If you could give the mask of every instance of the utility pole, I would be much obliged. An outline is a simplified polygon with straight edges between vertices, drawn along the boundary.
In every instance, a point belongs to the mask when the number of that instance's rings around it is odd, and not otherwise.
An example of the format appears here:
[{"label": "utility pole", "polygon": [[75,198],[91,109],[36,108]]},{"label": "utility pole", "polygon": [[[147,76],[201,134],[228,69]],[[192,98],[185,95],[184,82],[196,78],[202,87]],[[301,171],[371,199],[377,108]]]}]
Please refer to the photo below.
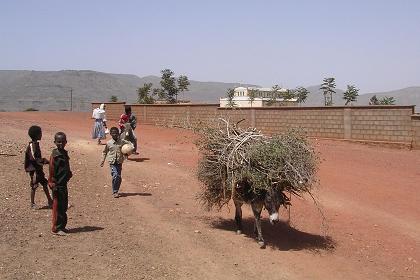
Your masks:
[{"label": "utility pole", "polygon": [[70,111],[73,111],[73,107],[72,96],[72,89],[70,86]]}]

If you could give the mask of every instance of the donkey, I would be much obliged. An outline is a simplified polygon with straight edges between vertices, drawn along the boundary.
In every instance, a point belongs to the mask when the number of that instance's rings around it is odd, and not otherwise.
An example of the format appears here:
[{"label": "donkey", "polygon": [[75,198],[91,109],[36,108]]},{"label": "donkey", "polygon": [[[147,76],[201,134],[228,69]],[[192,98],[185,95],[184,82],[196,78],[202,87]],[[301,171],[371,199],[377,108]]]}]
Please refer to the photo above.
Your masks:
[{"label": "donkey", "polygon": [[235,220],[237,227],[237,234],[242,234],[242,213],[241,206],[244,204],[250,204],[255,218],[254,232],[256,235],[256,239],[261,249],[265,248],[265,242],[262,235],[261,224],[261,213],[264,206],[269,214],[269,220],[272,225],[279,221],[279,209],[281,205],[286,205],[290,204],[286,195],[277,187],[266,190],[262,190],[257,193],[253,191],[250,183],[245,180],[236,183],[235,192],[233,199],[235,206]]}]

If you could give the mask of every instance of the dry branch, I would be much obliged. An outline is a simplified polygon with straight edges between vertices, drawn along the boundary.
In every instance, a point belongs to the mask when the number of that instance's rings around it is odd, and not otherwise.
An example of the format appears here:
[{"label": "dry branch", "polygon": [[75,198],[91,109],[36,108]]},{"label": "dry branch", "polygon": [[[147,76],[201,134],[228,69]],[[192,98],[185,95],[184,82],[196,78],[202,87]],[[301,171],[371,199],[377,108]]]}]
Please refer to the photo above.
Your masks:
[{"label": "dry branch", "polygon": [[228,202],[232,195],[232,190],[237,183],[245,181],[251,185],[253,191],[257,193],[270,188],[278,188],[284,193],[289,192],[299,196],[305,193],[311,193],[312,186],[316,183],[315,175],[317,170],[318,158],[313,148],[303,133],[296,129],[292,129],[283,134],[270,137],[264,135],[254,128],[242,129],[236,124],[230,124],[228,120],[221,119],[215,126],[205,126],[199,130],[201,137],[196,144],[202,153],[198,168],[198,178],[203,184],[199,197],[204,206],[209,209],[216,207],[220,208]]}]

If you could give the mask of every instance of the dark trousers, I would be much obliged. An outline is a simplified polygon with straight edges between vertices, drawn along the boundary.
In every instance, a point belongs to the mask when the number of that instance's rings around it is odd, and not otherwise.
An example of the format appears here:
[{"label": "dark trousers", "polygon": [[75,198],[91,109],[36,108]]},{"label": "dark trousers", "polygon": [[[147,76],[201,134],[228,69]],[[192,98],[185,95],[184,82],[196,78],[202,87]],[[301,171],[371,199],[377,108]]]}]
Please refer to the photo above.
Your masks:
[{"label": "dark trousers", "polygon": [[40,184],[42,185],[49,204],[50,205],[52,204],[52,200],[48,187],[48,181],[45,177],[45,173],[41,170],[39,171],[33,171],[29,172],[30,177],[31,195],[31,203],[34,204],[35,202],[35,192],[39,185]]},{"label": "dark trousers", "polygon": [[110,164],[111,173],[112,179],[112,187],[113,193],[118,193],[118,191],[119,191],[122,179],[121,176],[122,168],[122,164]]},{"label": "dark trousers", "polygon": [[53,198],[52,221],[52,231],[55,232],[65,229],[67,224],[67,214],[66,214],[68,207],[68,191],[67,186],[57,186],[56,190],[53,191]]}]

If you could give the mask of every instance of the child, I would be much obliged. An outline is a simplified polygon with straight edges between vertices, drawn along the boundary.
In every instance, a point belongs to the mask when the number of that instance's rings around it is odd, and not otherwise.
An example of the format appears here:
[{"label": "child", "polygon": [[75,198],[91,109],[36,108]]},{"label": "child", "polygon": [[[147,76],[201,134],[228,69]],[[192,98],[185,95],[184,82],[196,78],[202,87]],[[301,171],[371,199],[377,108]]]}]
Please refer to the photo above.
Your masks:
[{"label": "child", "polygon": [[92,138],[94,139],[98,139],[97,142],[99,146],[101,144],[101,140],[106,138],[106,129],[107,129],[105,113],[105,104],[101,104],[99,108],[96,108],[93,110],[92,117],[95,121],[92,132]]},{"label": "child", "polygon": [[47,198],[49,207],[52,207],[52,200],[47,186],[48,182],[43,171],[43,165],[48,164],[48,160],[42,157],[39,142],[42,138],[42,129],[38,126],[31,126],[28,131],[28,134],[32,141],[29,143],[25,153],[25,160],[24,165],[25,171],[29,173],[30,177],[31,197],[31,208],[36,209],[37,207],[35,203],[35,192],[40,183],[43,187],[43,189]]},{"label": "child", "polygon": [[67,143],[66,135],[62,132],[55,133],[54,142],[57,148],[53,150],[50,159],[49,172],[49,185],[53,192],[52,228],[52,233],[61,236],[67,235],[66,224],[67,226],[67,216],[66,212],[68,207],[68,193],[67,184],[72,176],[70,168],[68,152],[64,149]]},{"label": "child", "polygon": [[122,164],[124,160],[124,156],[121,151],[121,147],[125,144],[132,144],[125,140],[120,139],[119,131],[117,127],[112,127],[110,130],[110,134],[112,139],[107,142],[103,152],[103,157],[100,166],[103,167],[106,158],[110,165],[112,180],[112,189],[114,198],[119,198],[119,190],[122,180],[121,176],[122,168]]},{"label": "child", "polygon": [[132,129],[134,140],[133,139],[134,150],[133,154],[137,155],[139,154],[137,151],[137,138],[134,132],[134,131],[136,128],[137,124],[137,120],[136,116],[132,113],[131,106],[126,106],[125,109],[125,115],[128,116],[128,121],[130,124]]},{"label": "child", "polygon": [[134,147],[134,149],[133,153],[136,154],[136,146],[137,140],[134,134],[134,132],[131,125],[128,121],[129,121],[129,119],[127,115],[123,114],[120,119],[119,126],[120,124],[120,137],[123,141],[124,140],[128,141],[132,143]]}]

